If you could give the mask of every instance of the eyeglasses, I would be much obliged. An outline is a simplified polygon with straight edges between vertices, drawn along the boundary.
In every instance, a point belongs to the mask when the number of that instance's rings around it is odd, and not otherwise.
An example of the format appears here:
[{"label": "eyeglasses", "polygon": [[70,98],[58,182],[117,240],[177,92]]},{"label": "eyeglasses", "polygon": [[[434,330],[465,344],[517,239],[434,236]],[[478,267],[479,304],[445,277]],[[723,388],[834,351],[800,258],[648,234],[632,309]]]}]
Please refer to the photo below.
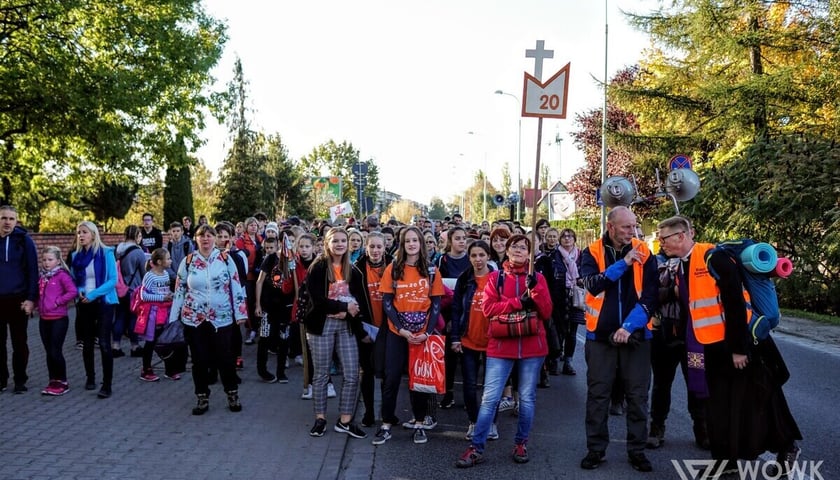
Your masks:
[{"label": "eyeglasses", "polygon": [[527,245],[521,244],[514,244],[509,247],[510,250],[527,251],[528,251],[528,249]]},{"label": "eyeglasses", "polygon": [[664,241],[676,235],[678,235],[686,232],[684,231],[680,231],[674,233],[659,237],[660,241]]}]

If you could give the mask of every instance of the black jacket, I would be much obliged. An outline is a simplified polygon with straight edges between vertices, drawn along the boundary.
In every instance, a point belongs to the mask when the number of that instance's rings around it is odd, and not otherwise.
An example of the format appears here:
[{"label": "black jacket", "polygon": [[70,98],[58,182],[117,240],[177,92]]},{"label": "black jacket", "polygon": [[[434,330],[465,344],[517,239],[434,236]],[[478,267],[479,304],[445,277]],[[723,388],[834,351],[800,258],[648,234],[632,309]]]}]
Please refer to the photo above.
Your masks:
[{"label": "black jacket", "polygon": [[[347,312],[348,303],[328,299],[328,293],[329,289],[327,273],[327,269],[331,268],[329,259],[320,258],[310,265],[306,281],[307,289],[314,305],[311,315],[307,316],[305,325],[308,332],[318,335],[322,335],[327,315],[343,312]],[[370,309],[362,273],[356,265],[351,265],[352,271],[349,289],[351,294],[358,302],[360,309],[358,316],[352,317],[348,314],[345,318],[353,334],[360,340],[367,336],[361,321],[372,322]]]}]

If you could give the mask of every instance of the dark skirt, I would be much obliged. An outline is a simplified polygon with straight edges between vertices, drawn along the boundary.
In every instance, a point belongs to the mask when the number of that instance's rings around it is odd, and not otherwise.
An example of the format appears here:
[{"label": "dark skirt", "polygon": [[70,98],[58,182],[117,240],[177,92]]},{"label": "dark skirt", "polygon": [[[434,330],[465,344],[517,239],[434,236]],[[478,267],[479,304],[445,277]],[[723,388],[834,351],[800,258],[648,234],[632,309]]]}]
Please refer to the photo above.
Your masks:
[{"label": "dark skirt", "polygon": [[789,449],[802,435],[786,401],[782,386],[790,376],[783,359],[771,337],[753,348],[748,365],[742,370],[735,369],[732,364],[732,356],[724,341],[705,347],[706,374],[710,394],[707,419],[713,459],[738,459],[753,460],[766,451],[777,452]]}]

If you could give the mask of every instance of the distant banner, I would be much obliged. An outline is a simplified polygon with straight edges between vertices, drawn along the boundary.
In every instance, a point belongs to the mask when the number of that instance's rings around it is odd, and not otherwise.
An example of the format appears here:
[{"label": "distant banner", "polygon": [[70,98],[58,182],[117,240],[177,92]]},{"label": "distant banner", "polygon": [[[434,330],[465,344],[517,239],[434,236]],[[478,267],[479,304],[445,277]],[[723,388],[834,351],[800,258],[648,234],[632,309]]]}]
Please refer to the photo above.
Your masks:
[{"label": "distant banner", "polygon": [[331,222],[335,222],[336,218],[340,216],[349,215],[353,213],[352,207],[349,201],[338,205],[330,207],[330,214]]},{"label": "distant banner", "polygon": [[341,178],[337,176],[325,176],[321,177],[310,177],[310,182],[311,188],[318,192],[318,195],[324,195],[327,204],[340,202],[341,198]]}]

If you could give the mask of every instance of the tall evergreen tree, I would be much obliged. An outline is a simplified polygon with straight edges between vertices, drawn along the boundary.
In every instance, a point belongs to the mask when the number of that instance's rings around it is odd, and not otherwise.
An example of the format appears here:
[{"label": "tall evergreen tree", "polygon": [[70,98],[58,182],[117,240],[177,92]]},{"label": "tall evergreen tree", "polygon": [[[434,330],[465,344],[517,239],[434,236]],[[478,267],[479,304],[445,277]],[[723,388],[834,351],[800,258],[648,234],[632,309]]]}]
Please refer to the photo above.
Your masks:
[{"label": "tall evergreen tree", "polygon": [[163,219],[162,228],[167,229],[170,224],[175,221],[180,222],[184,216],[188,216],[193,220],[195,217],[193,203],[193,197],[190,166],[188,165],[177,167],[171,167],[167,168],[165,181],[164,194]]}]

